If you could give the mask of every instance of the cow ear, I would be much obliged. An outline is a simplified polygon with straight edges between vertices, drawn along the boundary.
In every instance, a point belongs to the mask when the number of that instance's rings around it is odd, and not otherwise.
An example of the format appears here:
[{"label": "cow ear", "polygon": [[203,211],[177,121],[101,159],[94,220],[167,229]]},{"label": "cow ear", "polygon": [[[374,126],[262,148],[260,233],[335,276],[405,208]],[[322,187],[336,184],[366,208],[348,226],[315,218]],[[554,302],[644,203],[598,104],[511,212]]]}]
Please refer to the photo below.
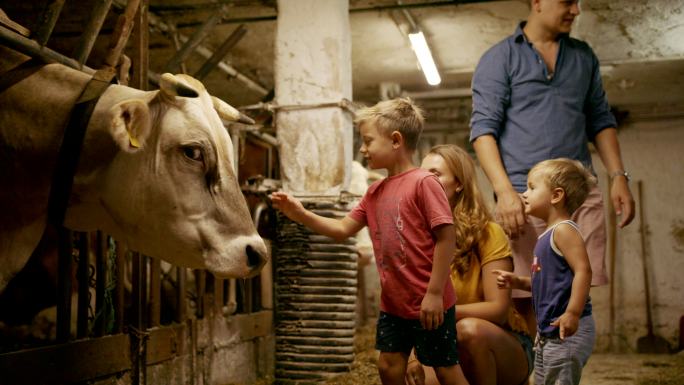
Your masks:
[{"label": "cow ear", "polygon": [[115,141],[124,151],[135,152],[141,149],[144,145],[150,131],[150,114],[148,105],[144,100],[133,99],[121,102],[113,106],[110,111],[112,118],[110,128],[112,136]]}]

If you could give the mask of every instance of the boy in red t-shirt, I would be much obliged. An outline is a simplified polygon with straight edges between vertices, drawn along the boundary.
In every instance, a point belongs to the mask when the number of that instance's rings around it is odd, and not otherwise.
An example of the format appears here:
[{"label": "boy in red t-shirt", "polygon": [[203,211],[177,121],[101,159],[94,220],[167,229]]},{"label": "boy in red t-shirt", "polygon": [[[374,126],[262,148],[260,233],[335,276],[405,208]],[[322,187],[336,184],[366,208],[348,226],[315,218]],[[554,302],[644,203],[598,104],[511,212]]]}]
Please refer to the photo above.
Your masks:
[{"label": "boy in red t-shirt", "polygon": [[371,236],[382,288],[381,311],[377,326],[376,347],[381,351],[378,366],[382,384],[404,385],[407,360],[413,347],[421,364],[433,367],[441,384],[467,384],[458,362],[455,322],[455,294],[449,278],[449,266],[453,256],[455,241],[453,229],[453,217],[442,185],[434,174],[416,167],[411,160],[424,125],[422,113],[409,99],[399,98],[380,102],[374,106],[360,110],[355,120],[363,141],[360,151],[371,169],[387,169],[388,177],[371,185],[359,204],[343,219],[326,218],[307,211],[298,200],[283,192],[276,192],[271,195],[273,205],[291,219],[304,225],[317,232],[339,240],[352,236],[367,225]]}]

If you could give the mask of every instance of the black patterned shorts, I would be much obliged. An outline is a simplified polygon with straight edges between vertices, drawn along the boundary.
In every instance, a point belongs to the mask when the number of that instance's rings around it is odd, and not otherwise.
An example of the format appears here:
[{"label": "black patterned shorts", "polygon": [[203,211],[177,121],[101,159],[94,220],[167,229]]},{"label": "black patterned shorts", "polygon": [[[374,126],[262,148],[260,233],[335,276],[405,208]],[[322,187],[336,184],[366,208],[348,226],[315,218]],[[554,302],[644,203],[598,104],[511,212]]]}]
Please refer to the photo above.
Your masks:
[{"label": "black patterned shorts", "polygon": [[427,331],[422,327],[419,320],[401,318],[381,311],[377,324],[376,335],[376,348],[382,352],[402,352],[410,355],[411,349],[415,347],[417,359],[424,365],[434,367],[442,367],[451,366],[459,363],[457,344],[455,313],[455,307],[452,307],[444,313],[444,321],[438,329]]}]

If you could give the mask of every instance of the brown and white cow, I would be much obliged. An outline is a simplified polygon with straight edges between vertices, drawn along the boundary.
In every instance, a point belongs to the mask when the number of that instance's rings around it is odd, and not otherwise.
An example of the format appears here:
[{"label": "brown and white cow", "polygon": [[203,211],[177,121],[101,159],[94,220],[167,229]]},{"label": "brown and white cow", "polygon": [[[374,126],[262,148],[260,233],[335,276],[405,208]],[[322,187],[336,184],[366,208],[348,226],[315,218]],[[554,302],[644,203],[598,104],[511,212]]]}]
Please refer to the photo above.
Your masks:
[{"label": "brown and white cow", "polygon": [[[233,171],[231,140],[220,119],[236,121],[241,116],[237,110],[209,94],[200,82],[188,76],[164,74],[160,83],[161,91],[146,92],[113,84],[102,95],[90,119],[65,218],[65,227],[81,231],[101,229],[123,242],[131,249],[186,267],[205,268],[221,277],[247,277],[256,274],[266,260],[266,247],[253,226],[248,208]],[[32,75],[13,85],[0,94],[0,291],[23,266],[37,244],[46,225],[46,210],[55,163],[69,113],[90,76],[59,64],[48,64]],[[0,75],[27,58],[11,50],[0,46]],[[193,88],[199,96],[193,98],[176,96],[183,87]]]}]

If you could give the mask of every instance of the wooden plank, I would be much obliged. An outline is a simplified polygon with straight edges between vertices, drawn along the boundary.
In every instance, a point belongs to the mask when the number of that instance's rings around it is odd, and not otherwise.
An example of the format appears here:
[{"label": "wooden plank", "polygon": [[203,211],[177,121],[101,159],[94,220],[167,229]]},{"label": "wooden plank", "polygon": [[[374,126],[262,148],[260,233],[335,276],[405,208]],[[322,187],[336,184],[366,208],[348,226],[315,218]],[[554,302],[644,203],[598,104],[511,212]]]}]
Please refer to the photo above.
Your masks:
[{"label": "wooden plank", "polygon": [[35,39],[40,45],[44,46],[48,41],[63,7],[65,0],[54,0],[47,5],[43,13],[40,17],[37,30],[35,32]]},{"label": "wooden plank", "polygon": [[79,63],[84,64],[87,60],[94,44],[97,38],[111,6],[112,0],[96,0],[85,28],[72,55]]},{"label": "wooden plank", "polygon": [[124,334],[119,334],[99,338],[75,341],[64,344],[0,354],[0,363],[1,383],[18,385],[51,384],[63,384],[84,381],[129,370],[131,366],[129,336]]},{"label": "wooden plank", "polygon": [[148,329],[149,335],[149,339],[147,343],[146,361],[149,366],[175,358],[186,353],[186,346],[185,342],[187,338],[188,329],[185,324],[177,324],[173,325]]}]

